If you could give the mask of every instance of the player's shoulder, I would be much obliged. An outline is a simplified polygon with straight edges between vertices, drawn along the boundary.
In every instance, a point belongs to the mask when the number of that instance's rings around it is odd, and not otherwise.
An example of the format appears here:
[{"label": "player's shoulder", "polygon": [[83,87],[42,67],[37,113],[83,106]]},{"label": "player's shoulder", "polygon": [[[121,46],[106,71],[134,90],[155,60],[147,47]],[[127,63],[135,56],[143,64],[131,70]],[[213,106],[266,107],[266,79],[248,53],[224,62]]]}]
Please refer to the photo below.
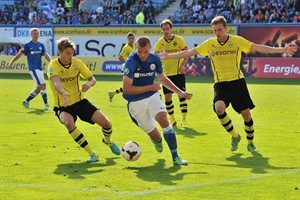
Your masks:
[{"label": "player's shoulder", "polygon": [[152,61],[156,61],[154,62],[161,61],[159,56],[158,55],[154,53],[150,53],[149,56],[151,60]]},{"label": "player's shoulder", "polygon": [[163,36],[161,37],[156,40],[156,44],[159,43],[166,41],[165,40]]}]

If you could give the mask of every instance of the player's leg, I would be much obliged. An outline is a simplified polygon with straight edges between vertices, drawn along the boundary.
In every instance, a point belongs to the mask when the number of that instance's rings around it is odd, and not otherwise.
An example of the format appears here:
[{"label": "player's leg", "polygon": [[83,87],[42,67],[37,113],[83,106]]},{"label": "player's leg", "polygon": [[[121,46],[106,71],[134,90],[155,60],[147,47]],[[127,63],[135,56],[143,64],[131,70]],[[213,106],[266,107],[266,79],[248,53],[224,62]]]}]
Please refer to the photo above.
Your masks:
[{"label": "player's leg", "polygon": [[96,153],[88,143],[88,142],[85,138],[83,133],[76,127],[75,122],[77,118],[76,115],[68,113],[68,109],[62,108],[57,108],[59,109],[55,109],[56,114],[58,117],[61,123],[65,125],[70,135],[74,140],[77,143],[90,155],[90,159],[87,161],[92,162],[96,162],[98,159],[98,157]]},{"label": "player's leg", "polygon": [[108,94],[110,103],[111,102],[112,102],[114,95],[121,93],[123,93],[123,88],[121,87],[119,88],[114,91],[109,91]]},{"label": "player's leg", "polygon": [[241,114],[244,120],[244,130],[245,130],[248,143],[247,147],[248,151],[253,152],[257,152],[258,150],[254,145],[253,141],[254,137],[254,123],[251,116],[250,109],[246,109],[246,110],[241,111]]},{"label": "player's leg", "polygon": [[46,83],[44,77],[43,71],[39,70],[32,70],[34,71],[29,71],[29,72],[31,76],[34,81],[34,83],[36,87],[36,89],[32,90],[28,96],[23,102],[24,107],[29,108],[29,102],[34,98],[41,92],[42,97],[44,102],[44,109],[46,109],[46,110],[50,109],[47,98],[46,87]]},{"label": "player's leg", "polygon": [[169,90],[165,87],[163,85],[163,91],[165,100],[165,104],[167,112],[170,117],[170,123],[173,127],[174,126],[177,124],[174,111],[174,105],[172,100],[172,96],[173,92]]},{"label": "player's leg", "polygon": [[246,137],[248,142],[247,149],[251,152],[256,152],[258,151],[254,145],[253,143],[254,135],[254,128],[253,123],[254,125],[251,115],[250,110],[254,108],[255,106],[253,103],[248,90],[246,83],[244,79],[239,79],[241,80],[236,81],[236,83],[232,88],[232,96],[231,94],[232,101],[231,103],[234,110],[242,115],[244,122],[244,129],[246,133]]},{"label": "player's leg", "polygon": [[91,120],[101,126],[102,128],[103,137],[102,142],[108,146],[115,155],[120,155],[121,152],[117,144],[115,143],[111,140],[111,136],[113,131],[111,122],[109,120],[100,110],[96,110],[93,114]]},{"label": "player's leg", "polygon": [[219,100],[217,101],[216,101],[214,105],[214,109],[222,126],[224,127],[227,132],[231,134],[232,138],[231,139],[231,151],[236,151],[238,148],[238,144],[241,138],[239,134],[236,131],[229,116],[227,114],[225,109],[227,107],[224,101]]},{"label": "player's leg", "polygon": [[[188,127],[187,119],[188,107],[187,100],[185,98],[181,98],[178,96],[180,102],[180,108],[182,116],[182,124],[181,122],[182,127]],[[172,82],[180,89],[183,91],[186,91],[186,83],[185,76],[184,74],[181,74],[177,75],[172,78]]]},{"label": "player's leg", "polygon": [[163,135],[165,140],[166,141],[171,152],[172,157],[174,164],[184,165],[188,164],[187,161],[181,159],[178,154],[177,149],[177,143],[175,131],[168,121],[166,109],[164,108],[163,103],[158,93],[155,93],[150,100],[149,105],[149,111],[151,118],[155,118],[155,119],[159,124],[161,127],[163,131]]}]

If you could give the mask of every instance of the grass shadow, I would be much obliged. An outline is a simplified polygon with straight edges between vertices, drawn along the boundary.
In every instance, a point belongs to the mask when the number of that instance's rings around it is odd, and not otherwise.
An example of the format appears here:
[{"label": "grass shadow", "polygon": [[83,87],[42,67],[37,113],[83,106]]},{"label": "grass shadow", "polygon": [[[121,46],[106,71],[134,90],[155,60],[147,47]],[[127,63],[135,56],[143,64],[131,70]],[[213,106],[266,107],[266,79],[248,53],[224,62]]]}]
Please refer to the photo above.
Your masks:
[{"label": "grass shadow", "polygon": [[197,136],[203,136],[209,134],[207,133],[199,132],[192,128],[187,127],[185,128],[179,128],[175,126],[173,126],[174,129],[177,135],[181,135],[186,137],[189,138],[195,138]]},{"label": "grass shadow", "polygon": [[50,113],[54,114],[50,111],[52,110],[48,110],[33,108],[28,108],[30,109],[26,109],[30,111],[26,113],[28,114],[32,114],[41,115]]},{"label": "grass shadow", "polygon": [[111,166],[116,164],[117,163],[113,160],[117,158],[107,158],[106,161],[106,163],[98,163],[100,162],[92,163],[85,162],[75,163],[70,163],[58,164],[56,169],[55,169],[53,173],[57,175],[61,175],[66,177],[70,179],[85,179],[85,176],[105,171],[102,168],[106,166]]},{"label": "grass shadow", "polygon": [[225,159],[236,163],[233,167],[243,168],[247,168],[251,169],[251,172],[259,174],[266,173],[268,169],[289,169],[291,168],[279,167],[273,166],[269,164],[269,159],[271,158],[265,157],[261,154],[257,152],[253,153],[252,152],[252,156],[243,158],[243,154],[235,154]]},{"label": "grass shadow", "polygon": [[127,170],[134,170],[138,178],[139,178],[145,181],[152,182],[158,182],[163,185],[176,185],[175,181],[182,180],[185,175],[192,174],[206,174],[206,172],[202,172],[182,173],[178,173],[181,168],[181,166],[175,165],[171,167],[167,168],[165,168],[165,160],[163,159],[158,159],[156,163],[152,166],[140,167],[128,167],[124,169]]}]

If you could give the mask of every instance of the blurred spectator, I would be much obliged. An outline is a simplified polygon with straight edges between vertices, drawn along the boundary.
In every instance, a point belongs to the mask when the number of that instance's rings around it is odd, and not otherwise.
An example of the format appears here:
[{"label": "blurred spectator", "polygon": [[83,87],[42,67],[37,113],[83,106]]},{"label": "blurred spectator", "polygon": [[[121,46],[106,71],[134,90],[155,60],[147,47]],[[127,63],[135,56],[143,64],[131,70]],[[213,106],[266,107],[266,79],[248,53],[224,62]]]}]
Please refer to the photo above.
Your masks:
[{"label": "blurred spectator", "polygon": [[99,2],[97,9],[96,7],[96,12],[99,14],[103,14],[104,12],[104,7],[102,2]]},{"label": "blurred spectator", "polygon": [[6,49],[6,55],[8,55],[12,56],[16,55],[17,51],[16,47],[11,44],[9,44]]},{"label": "blurred spectator", "polygon": [[136,17],[136,23],[139,24],[144,24],[145,22],[144,8],[142,7],[140,10],[140,11]]},{"label": "blurred spectator", "polygon": [[63,15],[65,12],[64,7],[63,9],[62,4],[58,4],[58,7],[56,9],[56,15],[59,16]]}]

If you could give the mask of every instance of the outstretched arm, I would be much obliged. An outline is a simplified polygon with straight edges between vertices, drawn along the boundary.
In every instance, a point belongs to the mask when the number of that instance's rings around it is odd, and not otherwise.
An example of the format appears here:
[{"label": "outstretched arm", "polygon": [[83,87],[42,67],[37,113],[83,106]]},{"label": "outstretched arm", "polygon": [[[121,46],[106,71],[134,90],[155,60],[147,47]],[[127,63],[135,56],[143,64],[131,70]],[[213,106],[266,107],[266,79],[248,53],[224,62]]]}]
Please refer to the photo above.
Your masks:
[{"label": "outstretched arm", "polygon": [[175,53],[169,54],[165,53],[167,52],[162,52],[157,54],[162,60],[166,59],[181,58],[188,58],[194,55],[198,54],[198,53],[194,48],[189,50],[188,50]]},{"label": "outstretched arm", "polygon": [[166,74],[158,74],[157,76],[160,82],[166,87],[170,90],[174,92],[182,98],[191,99],[192,95],[192,93],[189,93],[181,90],[169,80],[169,78],[164,75]]},{"label": "outstretched arm", "polygon": [[13,63],[21,57],[22,53],[20,50],[13,58],[9,63],[8,65],[10,69],[12,67]]},{"label": "outstretched arm", "polygon": [[297,50],[297,45],[292,44],[290,43],[285,47],[272,47],[264,45],[261,45],[253,43],[251,49],[251,51],[256,51],[262,53],[272,53],[270,54],[277,53],[283,53],[292,54],[296,52]]}]

